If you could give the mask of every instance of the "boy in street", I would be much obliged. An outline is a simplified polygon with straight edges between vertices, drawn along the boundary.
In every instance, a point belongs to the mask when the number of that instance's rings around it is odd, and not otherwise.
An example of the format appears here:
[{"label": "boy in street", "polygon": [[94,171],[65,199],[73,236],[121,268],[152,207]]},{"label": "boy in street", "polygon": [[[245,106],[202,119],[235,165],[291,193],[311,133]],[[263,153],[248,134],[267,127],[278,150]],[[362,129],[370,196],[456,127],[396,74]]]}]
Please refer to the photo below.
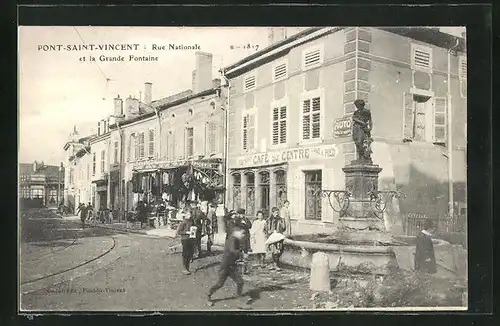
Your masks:
[{"label": "boy in street", "polygon": [[[269,236],[274,232],[285,234],[287,227],[285,220],[279,216],[279,211],[277,207],[273,207],[271,215],[268,220],[266,226],[267,236]],[[283,240],[269,246],[272,255],[273,263],[270,268],[280,271],[281,269],[279,266],[280,262],[280,258],[284,251]]]},{"label": "boy in street", "polygon": [[[237,296],[242,299],[242,294],[244,283],[242,276],[238,268],[237,263],[241,255],[241,250],[244,240],[244,231],[239,224],[235,224],[231,229],[231,233],[226,241],[222,260],[219,272],[219,278],[216,284],[210,288],[207,298],[207,303],[209,306],[213,306],[212,295],[225,284],[228,277],[230,277],[237,285]],[[250,303],[250,298],[244,302],[246,303]]]},{"label": "boy in street", "polygon": [[183,273],[186,275],[190,275],[190,265],[194,253],[196,237],[196,227],[191,216],[191,211],[187,210],[184,216],[184,220],[180,224],[177,230],[177,236],[181,236],[183,268],[184,267]]}]

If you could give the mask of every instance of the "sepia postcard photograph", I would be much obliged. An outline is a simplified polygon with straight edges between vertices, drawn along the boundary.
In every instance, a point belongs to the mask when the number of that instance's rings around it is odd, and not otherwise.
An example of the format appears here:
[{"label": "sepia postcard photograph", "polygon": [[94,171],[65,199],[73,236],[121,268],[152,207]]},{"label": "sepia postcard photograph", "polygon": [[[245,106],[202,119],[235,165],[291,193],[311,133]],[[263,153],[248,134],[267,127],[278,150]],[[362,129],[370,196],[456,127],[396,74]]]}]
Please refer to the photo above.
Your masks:
[{"label": "sepia postcard photograph", "polygon": [[466,28],[458,26],[387,27],[381,26],[223,27],[18,26],[18,91],[19,95],[18,218],[19,308],[21,313],[61,312],[222,311],[430,311],[468,310],[467,237],[467,73]]}]

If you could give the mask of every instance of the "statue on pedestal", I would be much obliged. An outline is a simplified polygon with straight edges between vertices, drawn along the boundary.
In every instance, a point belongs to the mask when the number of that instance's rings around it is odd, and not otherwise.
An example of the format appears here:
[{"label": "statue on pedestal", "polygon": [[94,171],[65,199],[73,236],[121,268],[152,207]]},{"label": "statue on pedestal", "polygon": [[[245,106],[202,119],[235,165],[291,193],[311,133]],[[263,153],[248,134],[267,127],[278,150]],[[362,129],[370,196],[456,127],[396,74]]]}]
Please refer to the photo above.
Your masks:
[{"label": "statue on pedestal", "polygon": [[365,108],[365,102],[360,99],[356,99],[354,103],[356,110],[353,115],[352,120],[353,118],[352,127],[353,125],[352,136],[357,149],[358,157],[358,161],[363,162],[372,163],[371,156],[371,146],[372,140],[371,136],[372,122],[371,112]]}]

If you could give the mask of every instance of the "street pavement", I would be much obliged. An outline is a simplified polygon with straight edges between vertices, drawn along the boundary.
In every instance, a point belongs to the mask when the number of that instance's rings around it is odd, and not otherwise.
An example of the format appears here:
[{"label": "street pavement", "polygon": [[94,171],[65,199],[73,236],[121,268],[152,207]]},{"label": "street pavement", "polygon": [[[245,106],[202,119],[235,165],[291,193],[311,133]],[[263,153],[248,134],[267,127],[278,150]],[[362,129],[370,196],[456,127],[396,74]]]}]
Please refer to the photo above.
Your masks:
[{"label": "street pavement", "polygon": [[21,311],[150,311],[211,310],[239,310],[243,308],[255,310],[284,310],[307,309],[309,302],[307,291],[307,279],[304,274],[300,279],[292,272],[262,272],[261,279],[255,271],[246,278],[245,290],[254,300],[251,305],[244,305],[234,296],[236,288],[232,280],[228,279],[225,286],[214,295],[215,305],[209,308],[206,303],[206,292],[217,280],[221,254],[217,253],[195,261],[192,267],[193,275],[182,275],[180,253],[170,249],[178,244],[178,240],[153,235],[119,232],[115,230],[97,227],[81,230],[79,221],[76,217],[63,218],[51,217],[41,211],[21,216],[21,244],[20,248],[21,276]]}]

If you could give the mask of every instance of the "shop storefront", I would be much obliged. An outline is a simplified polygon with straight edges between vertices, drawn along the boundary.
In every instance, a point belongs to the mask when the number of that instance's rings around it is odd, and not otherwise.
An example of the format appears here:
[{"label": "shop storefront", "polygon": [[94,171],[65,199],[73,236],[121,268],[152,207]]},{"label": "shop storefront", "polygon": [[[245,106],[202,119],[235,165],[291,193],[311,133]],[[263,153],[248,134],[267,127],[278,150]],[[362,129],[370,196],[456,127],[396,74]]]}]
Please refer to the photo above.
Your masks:
[{"label": "shop storefront", "polygon": [[190,200],[205,201],[211,201],[215,203],[222,203],[224,192],[222,166],[221,160],[217,159],[215,160],[181,161],[173,162],[164,161],[162,162],[139,162],[134,165],[132,172],[131,180],[128,185],[129,193],[133,198],[129,210],[134,208],[140,199],[149,203],[163,199],[169,201],[176,207],[180,201]]},{"label": "shop storefront", "polygon": [[230,167],[229,194],[230,202],[229,209],[244,208],[247,216],[255,216],[256,212],[262,210],[266,216],[273,207],[281,208],[285,200],[289,200],[293,220],[316,221],[320,222],[329,221],[333,222],[333,211],[321,196],[319,190],[324,189],[342,189],[344,181],[341,168],[345,162],[334,143],[329,145],[316,145],[285,149],[237,157]]},{"label": "shop storefront", "polygon": [[[94,185],[93,190],[93,198],[94,204],[93,202],[94,209],[98,210],[107,208],[108,184],[108,180],[106,179],[100,179],[102,180],[98,180],[92,181],[93,185]],[[95,193],[94,191],[95,188]]]}]

